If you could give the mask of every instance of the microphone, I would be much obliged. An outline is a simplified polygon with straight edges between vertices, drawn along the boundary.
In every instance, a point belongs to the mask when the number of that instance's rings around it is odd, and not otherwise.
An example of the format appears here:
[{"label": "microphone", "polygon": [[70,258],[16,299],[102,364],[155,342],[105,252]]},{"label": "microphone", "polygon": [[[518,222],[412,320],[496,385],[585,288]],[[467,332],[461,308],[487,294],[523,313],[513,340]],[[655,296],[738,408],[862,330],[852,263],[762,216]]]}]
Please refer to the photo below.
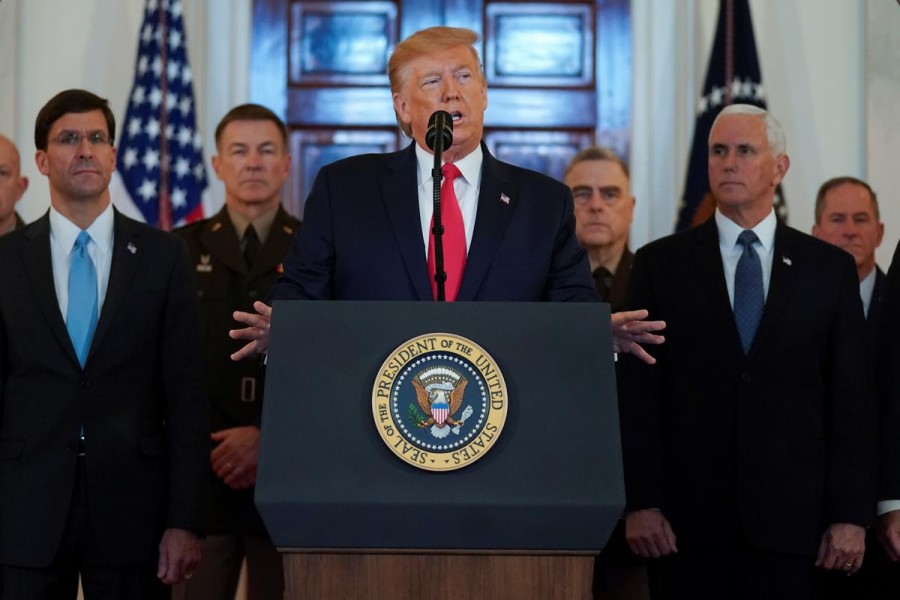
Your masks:
[{"label": "microphone", "polygon": [[448,112],[441,110],[437,110],[430,116],[425,138],[426,144],[435,154],[440,155],[441,152],[451,146],[453,137],[452,133],[453,127],[453,122],[452,117]]}]

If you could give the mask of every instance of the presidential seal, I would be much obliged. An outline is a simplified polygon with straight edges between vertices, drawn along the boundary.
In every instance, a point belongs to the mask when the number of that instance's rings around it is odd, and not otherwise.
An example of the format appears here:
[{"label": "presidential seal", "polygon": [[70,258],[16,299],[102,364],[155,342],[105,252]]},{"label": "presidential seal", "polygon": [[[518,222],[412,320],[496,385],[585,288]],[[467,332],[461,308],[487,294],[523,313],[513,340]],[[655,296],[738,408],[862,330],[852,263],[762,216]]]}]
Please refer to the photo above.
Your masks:
[{"label": "presidential seal", "polygon": [[497,441],[506,419],[508,401],[505,381],[495,361],[483,348],[466,338],[446,333],[433,333],[420,336],[404,343],[394,350],[384,362],[378,372],[372,394],[373,417],[380,436],[391,450],[404,461],[417,468],[435,471],[449,471],[467,466],[487,453]]}]

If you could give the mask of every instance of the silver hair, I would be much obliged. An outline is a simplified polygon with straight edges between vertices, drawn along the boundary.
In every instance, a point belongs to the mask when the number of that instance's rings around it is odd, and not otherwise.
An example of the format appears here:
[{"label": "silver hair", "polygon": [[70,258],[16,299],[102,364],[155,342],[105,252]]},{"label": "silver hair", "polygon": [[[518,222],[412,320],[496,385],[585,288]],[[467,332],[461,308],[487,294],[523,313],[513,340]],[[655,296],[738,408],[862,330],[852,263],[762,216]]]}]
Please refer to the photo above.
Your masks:
[{"label": "silver hair", "polygon": [[786,138],[783,129],[777,119],[767,111],[754,105],[746,104],[732,104],[723,108],[714,121],[711,130],[714,128],[719,119],[727,115],[744,115],[757,116],[763,118],[766,128],[768,144],[771,151],[774,156],[778,156],[783,155],[786,151]]}]

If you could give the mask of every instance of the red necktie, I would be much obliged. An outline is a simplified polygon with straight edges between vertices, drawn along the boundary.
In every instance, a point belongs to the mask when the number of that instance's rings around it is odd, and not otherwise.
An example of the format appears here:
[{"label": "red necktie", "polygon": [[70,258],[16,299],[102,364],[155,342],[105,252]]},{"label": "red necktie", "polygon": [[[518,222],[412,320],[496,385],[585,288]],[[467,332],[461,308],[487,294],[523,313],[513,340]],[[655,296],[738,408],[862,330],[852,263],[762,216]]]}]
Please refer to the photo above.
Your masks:
[{"label": "red necktie", "polygon": [[[447,279],[445,283],[445,300],[450,301],[456,301],[458,294],[467,256],[465,232],[462,215],[453,185],[455,178],[461,175],[459,170],[453,163],[447,163],[442,166],[443,180],[441,191],[441,210],[442,224],[444,228],[443,245],[444,269],[447,275]],[[434,279],[435,268],[434,245],[434,236],[432,231],[429,235],[428,260],[428,268],[434,298],[437,298],[437,285]],[[433,229],[433,219],[429,232]]]}]

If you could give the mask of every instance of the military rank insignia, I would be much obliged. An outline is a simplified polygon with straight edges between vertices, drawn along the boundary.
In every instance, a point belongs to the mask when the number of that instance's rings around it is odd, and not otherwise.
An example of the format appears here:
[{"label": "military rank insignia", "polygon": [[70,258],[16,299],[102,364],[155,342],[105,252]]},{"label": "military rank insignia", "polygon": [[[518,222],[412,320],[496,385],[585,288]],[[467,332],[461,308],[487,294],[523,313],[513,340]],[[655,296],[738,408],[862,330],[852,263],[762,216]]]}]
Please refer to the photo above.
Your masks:
[{"label": "military rank insignia", "polygon": [[494,359],[482,348],[471,340],[451,334],[433,333],[414,338],[397,347],[384,362],[378,372],[372,394],[373,417],[381,438],[400,459],[417,468],[435,471],[449,471],[467,466],[485,455],[496,444],[507,416],[508,399],[505,381]]},{"label": "military rank insignia", "polygon": [[209,254],[200,254],[200,262],[196,264],[196,271],[198,272],[207,273],[212,272],[211,255]]}]

